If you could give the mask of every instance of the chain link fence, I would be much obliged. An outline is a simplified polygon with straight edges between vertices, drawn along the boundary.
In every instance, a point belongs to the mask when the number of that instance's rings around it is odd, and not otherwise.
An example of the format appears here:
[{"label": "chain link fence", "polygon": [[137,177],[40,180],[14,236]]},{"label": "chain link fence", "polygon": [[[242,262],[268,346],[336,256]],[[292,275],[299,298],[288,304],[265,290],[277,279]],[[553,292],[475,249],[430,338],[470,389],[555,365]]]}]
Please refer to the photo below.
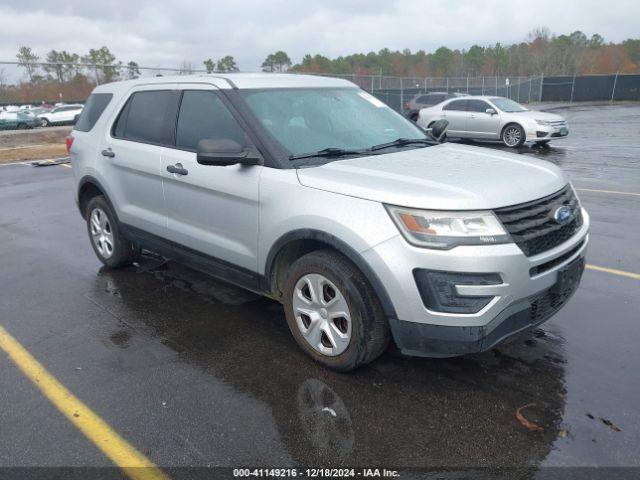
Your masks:
[{"label": "chain link fence", "polygon": [[[522,103],[545,102],[617,101],[640,100],[640,74],[587,75],[581,76],[490,76],[468,77],[407,77],[376,75],[340,74],[320,74],[327,76],[343,78],[351,81],[398,111],[403,112],[407,102],[417,95],[432,92],[455,92],[473,95],[493,95],[507,97]],[[147,78],[163,75],[203,74],[207,71],[187,62],[175,68],[122,65],[67,64],[35,63],[30,64],[31,71],[14,61],[0,61],[0,105],[51,102],[72,102],[84,101],[96,84],[131,78]],[[13,68],[13,78],[24,77],[25,71],[33,81],[20,81],[10,84],[1,75],[5,67]]]},{"label": "chain link fence", "polygon": [[398,111],[403,111],[405,103],[417,95],[432,92],[463,93],[473,95],[492,95],[508,97],[521,103],[541,102],[543,76],[517,76],[505,77],[493,76],[471,77],[402,77],[367,75],[339,75],[327,74],[327,76],[337,77],[349,80]]}]

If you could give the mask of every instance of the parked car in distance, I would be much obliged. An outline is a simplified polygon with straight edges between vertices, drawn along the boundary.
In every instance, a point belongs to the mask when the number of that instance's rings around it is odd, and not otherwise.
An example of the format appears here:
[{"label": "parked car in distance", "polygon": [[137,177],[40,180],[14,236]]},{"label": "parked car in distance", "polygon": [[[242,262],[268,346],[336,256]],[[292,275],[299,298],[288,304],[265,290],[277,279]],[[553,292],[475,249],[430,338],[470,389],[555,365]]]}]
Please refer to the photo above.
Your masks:
[{"label": "parked car in distance", "polygon": [[16,111],[10,112],[1,110],[0,113],[0,129],[27,129],[36,127],[40,125],[39,121],[35,116]]},{"label": "parked car in distance", "polygon": [[277,74],[218,74],[151,78],[99,85],[92,93],[67,142],[75,181],[75,195],[94,253],[109,268],[125,267],[138,259],[143,248],[281,302],[292,337],[309,356],[328,367],[345,372],[372,361],[384,351],[391,337],[405,354],[438,357],[484,351],[512,335],[542,323],[558,311],[575,292],[584,269],[590,219],[560,168],[546,161],[454,143],[438,144],[415,124],[347,80],[316,76]]},{"label": "parked car in distance", "polygon": [[447,133],[448,138],[463,138],[479,140],[501,140],[507,147],[518,147],[527,142],[534,142],[539,145],[545,145],[551,140],[565,138],[569,132],[566,120],[560,115],[544,112],[529,110],[518,103],[508,98],[493,96],[476,96],[464,98],[448,100],[438,105],[420,110],[417,124],[426,129],[438,120],[445,119],[449,121]]},{"label": "parked car in distance", "polygon": [[47,112],[41,113],[36,117],[40,120],[40,124],[44,127],[51,125],[74,124],[78,119],[84,107],[83,105],[61,105],[63,106],[58,106]]},{"label": "parked car in distance", "polygon": [[[30,116],[37,116],[40,114],[48,112],[48,110],[43,107],[33,107],[33,108],[22,110],[19,112]],[[40,125],[40,122],[38,122],[38,125]]]},{"label": "parked car in distance", "polygon": [[405,116],[414,122],[417,121],[419,109],[427,108],[443,102],[445,100],[462,96],[466,96],[468,94],[455,92],[429,92],[427,93],[423,93],[417,94],[410,100],[404,104]]}]

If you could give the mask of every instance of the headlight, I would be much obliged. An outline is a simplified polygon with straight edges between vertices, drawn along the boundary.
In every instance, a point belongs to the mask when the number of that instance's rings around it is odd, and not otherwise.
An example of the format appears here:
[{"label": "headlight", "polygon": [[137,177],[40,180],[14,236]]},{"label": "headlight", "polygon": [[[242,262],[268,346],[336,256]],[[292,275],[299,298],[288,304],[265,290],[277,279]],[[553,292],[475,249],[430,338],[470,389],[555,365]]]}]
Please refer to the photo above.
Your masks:
[{"label": "headlight", "polygon": [[546,120],[540,120],[536,119],[535,122],[540,125],[547,126],[551,126],[551,122]]},{"label": "headlight", "polygon": [[461,212],[432,211],[411,209],[386,205],[387,210],[400,231],[409,243],[417,246],[445,250],[460,245],[480,245],[506,243],[511,241],[509,236],[499,221],[493,213],[488,211]]}]

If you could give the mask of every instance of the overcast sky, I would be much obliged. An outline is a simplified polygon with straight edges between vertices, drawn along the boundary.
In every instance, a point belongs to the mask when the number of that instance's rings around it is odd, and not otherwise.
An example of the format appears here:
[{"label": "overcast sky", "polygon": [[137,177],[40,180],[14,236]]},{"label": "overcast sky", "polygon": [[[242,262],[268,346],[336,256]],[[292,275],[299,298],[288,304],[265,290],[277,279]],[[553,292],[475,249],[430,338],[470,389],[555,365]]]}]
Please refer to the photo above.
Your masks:
[{"label": "overcast sky", "polygon": [[89,48],[107,45],[120,61],[133,60],[144,66],[177,66],[185,60],[202,69],[202,59],[233,55],[241,70],[258,71],[265,56],[279,49],[285,50],[296,64],[305,53],[320,53],[331,57],[358,52],[376,51],[382,48],[432,51],[443,44],[453,48],[466,48],[475,43],[486,45],[498,42],[509,44],[523,40],[528,32],[538,26],[545,26],[555,33],[566,33],[580,29],[588,35],[599,33],[608,41],[617,42],[630,37],[640,37],[640,1],[636,0],[523,0],[459,0],[455,1],[397,0],[239,0],[235,1],[187,0],[174,1],[166,0],[17,0],[6,6],[7,0],[0,0],[0,60],[14,60],[19,45],[29,45],[42,57],[51,49],[85,53]]}]

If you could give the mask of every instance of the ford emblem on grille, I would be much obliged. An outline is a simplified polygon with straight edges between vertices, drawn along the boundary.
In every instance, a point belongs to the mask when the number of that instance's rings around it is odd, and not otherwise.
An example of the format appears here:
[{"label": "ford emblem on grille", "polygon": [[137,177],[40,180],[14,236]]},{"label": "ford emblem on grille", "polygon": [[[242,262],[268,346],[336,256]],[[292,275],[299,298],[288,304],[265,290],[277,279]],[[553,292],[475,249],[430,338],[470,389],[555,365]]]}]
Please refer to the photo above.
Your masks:
[{"label": "ford emblem on grille", "polygon": [[555,210],[553,217],[555,221],[559,224],[564,224],[568,222],[573,216],[571,208],[568,206],[564,205]]}]

